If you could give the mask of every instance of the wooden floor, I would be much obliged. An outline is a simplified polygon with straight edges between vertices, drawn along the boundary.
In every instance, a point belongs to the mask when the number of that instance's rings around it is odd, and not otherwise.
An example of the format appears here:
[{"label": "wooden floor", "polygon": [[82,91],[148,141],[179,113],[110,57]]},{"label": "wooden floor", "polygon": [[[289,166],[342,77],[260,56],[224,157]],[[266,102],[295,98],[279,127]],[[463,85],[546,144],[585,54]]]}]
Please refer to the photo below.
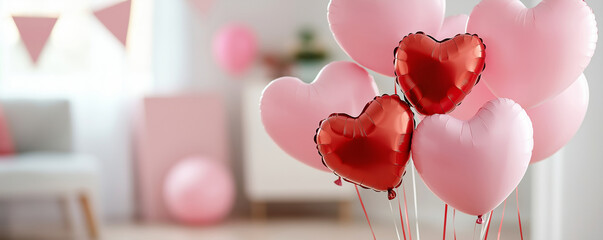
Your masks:
[{"label": "wooden floor", "polygon": [[[330,239],[361,240],[373,239],[369,228],[366,222],[358,220],[345,223],[335,220],[321,218],[317,219],[289,219],[281,218],[263,221],[239,220],[231,220],[218,225],[201,227],[190,227],[166,224],[115,224],[104,226],[101,230],[102,239],[115,240],[198,240],[289,240]],[[70,237],[64,232],[41,228],[31,229],[22,229],[8,236],[0,237],[0,239],[21,239],[25,240],[42,239],[46,240],[61,239],[86,239],[86,234],[81,231]],[[377,239],[393,240],[398,239],[392,222],[372,222]],[[423,224],[420,230],[421,239],[429,240],[436,239],[442,239],[442,231],[441,226],[430,227]],[[503,231],[500,239],[513,240],[520,239],[517,229],[512,226],[503,226]],[[472,239],[473,229],[457,229],[457,240]],[[490,230],[489,239],[496,239],[498,231],[498,225],[493,225]],[[452,226],[448,225],[448,234],[447,239],[453,239],[452,232]],[[413,233],[413,239],[417,239],[414,226],[410,226]],[[528,235],[523,239],[529,239]]]},{"label": "wooden floor", "polygon": [[[346,223],[321,219],[276,219],[263,222],[243,221],[233,221],[220,225],[205,227],[186,227],[170,225],[124,225],[110,226],[105,229],[104,238],[114,240],[146,240],[151,239],[174,240],[202,239],[221,240],[237,240],[241,239],[256,240],[306,240],[315,239],[350,240],[357,239],[361,240],[372,239],[369,227],[366,223],[361,221]],[[392,222],[386,222],[373,224],[377,239],[398,239]],[[433,227],[421,226],[421,239],[442,239],[442,229]],[[472,239],[473,229],[457,229],[457,239]],[[510,230],[501,233],[501,239],[519,239],[519,234],[511,227],[506,227]],[[489,239],[495,239],[499,226],[492,226]],[[413,239],[417,239],[412,225]],[[453,239],[451,230],[448,239]]]}]

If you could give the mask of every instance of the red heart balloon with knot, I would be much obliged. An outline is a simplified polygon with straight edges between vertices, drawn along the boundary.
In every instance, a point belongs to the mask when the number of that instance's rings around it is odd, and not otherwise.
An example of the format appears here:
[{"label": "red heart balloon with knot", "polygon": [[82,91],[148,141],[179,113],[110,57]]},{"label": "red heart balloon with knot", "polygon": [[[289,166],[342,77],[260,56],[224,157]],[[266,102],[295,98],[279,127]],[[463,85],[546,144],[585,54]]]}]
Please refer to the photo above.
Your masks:
[{"label": "red heart balloon with knot", "polygon": [[446,39],[440,42],[421,32],[407,36],[400,41],[399,45],[395,50],[395,71],[398,83],[402,89],[406,97],[419,113],[424,115],[443,114],[450,112],[464,99],[478,81],[481,73],[485,67],[485,46],[482,41],[477,35],[465,34],[460,34],[451,39]]},{"label": "red heart balloon with knot", "polygon": [[400,185],[410,154],[411,139],[414,126],[413,114],[409,105],[402,101],[398,95],[384,95],[376,98],[367,104],[361,114],[357,117],[352,117],[346,114],[340,113],[333,114],[321,122],[316,134],[315,139],[319,153],[323,159],[323,163],[337,175],[348,181],[366,188],[371,188],[377,191],[388,191],[388,196],[391,201],[397,194],[392,190]]}]

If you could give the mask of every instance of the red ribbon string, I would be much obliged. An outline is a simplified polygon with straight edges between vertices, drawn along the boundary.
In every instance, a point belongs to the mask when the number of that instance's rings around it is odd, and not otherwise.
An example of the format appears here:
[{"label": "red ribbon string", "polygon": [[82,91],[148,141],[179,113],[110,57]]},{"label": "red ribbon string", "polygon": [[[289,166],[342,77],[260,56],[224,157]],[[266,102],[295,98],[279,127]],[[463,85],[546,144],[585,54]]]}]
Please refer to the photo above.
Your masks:
[{"label": "red ribbon string", "polygon": [[406,195],[405,186],[403,183],[403,188],[404,202],[405,212],[406,222],[408,230],[409,236],[409,240],[412,240],[412,236],[410,228],[410,224],[408,218],[407,197],[406,199]]},{"label": "red ribbon string", "polygon": [[489,217],[486,229],[486,231],[485,235],[484,240],[487,240],[489,231],[490,225],[492,219],[493,213],[494,210],[492,210]]},{"label": "red ribbon string", "polygon": [[519,205],[518,188],[516,188],[516,195],[517,211],[519,224],[519,228],[521,239],[522,240],[523,240],[522,226],[520,214]]},{"label": "red ribbon string", "polygon": [[398,94],[397,91],[397,85],[395,80],[394,82],[394,86],[395,94],[397,95]]},{"label": "red ribbon string", "polygon": [[398,200],[398,204],[400,217],[401,223],[403,234],[404,240],[406,240],[405,229],[403,217],[400,198],[399,196],[397,199]]},{"label": "red ribbon string", "polygon": [[366,218],[370,229],[373,236],[374,240],[376,240],[376,237],[373,229],[371,224],[367,213],[361,197],[359,190],[357,185],[355,185],[355,188],[360,202]]},{"label": "red ribbon string", "polygon": [[445,204],[444,220],[443,233],[443,240],[447,239],[446,238],[446,230],[447,218],[447,214],[448,206],[449,205]]},{"label": "red ribbon string", "polygon": [[454,236],[454,240],[456,240],[456,234],[455,221],[455,217],[456,209],[453,209],[453,228]]},{"label": "red ribbon string", "polygon": [[504,202],[503,209],[501,219],[501,221],[499,227],[498,235],[497,240],[500,240],[500,237],[503,223],[505,211],[506,205],[506,198]]}]

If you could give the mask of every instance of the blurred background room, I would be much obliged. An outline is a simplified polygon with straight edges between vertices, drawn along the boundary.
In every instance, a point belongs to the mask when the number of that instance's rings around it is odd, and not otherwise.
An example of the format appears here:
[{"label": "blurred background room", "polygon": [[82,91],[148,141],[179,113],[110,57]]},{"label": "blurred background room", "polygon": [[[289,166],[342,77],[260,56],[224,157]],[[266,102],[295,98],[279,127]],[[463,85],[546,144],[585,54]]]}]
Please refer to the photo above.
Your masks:
[{"label": "blurred background room", "polygon": [[[316,170],[292,158],[277,146],[265,131],[260,118],[259,99],[266,84],[281,76],[296,76],[309,84],[327,62],[352,59],[338,45],[329,28],[326,0],[0,0],[0,180],[0,239],[156,239],[169,240],[198,239],[226,240],[243,239],[372,239],[372,235],[353,184],[334,185],[335,175]],[[603,133],[603,96],[597,93],[603,89],[603,53],[598,49],[585,73],[590,84],[590,106],[581,128],[566,147],[546,161],[531,165],[519,186],[519,205],[524,238],[533,240],[600,239],[603,211],[603,150],[600,138]],[[417,175],[415,188],[408,173],[403,182],[408,203],[407,235],[411,232],[413,239],[436,239],[442,237],[444,203],[429,190]],[[401,210],[397,201],[388,201],[384,193],[360,189],[364,205],[377,239],[398,239]],[[515,194],[511,194],[506,205],[504,222],[500,225],[501,205],[492,221],[491,238],[502,228],[501,239],[520,239]],[[456,211],[453,225],[449,219],[447,237],[453,240],[453,227],[459,239],[474,239],[475,217]],[[446,15],[469,14],[479,0],[447,0]],[[393,78],[369,70],[381,93],[394,93]],[[586,0],[597,16],[603,16],[603,1]],[[535,6],[540,0],[521,0],[528,6]]]}]

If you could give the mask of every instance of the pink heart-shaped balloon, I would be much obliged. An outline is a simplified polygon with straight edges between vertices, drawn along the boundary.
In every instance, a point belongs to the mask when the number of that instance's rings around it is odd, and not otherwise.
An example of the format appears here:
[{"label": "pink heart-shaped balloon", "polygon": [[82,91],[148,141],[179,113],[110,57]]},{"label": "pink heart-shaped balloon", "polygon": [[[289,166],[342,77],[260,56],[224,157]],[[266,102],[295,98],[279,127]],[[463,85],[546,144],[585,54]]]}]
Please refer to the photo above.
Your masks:
[{"label": "pink heart-shaped balloon", "polygon": [[529,164],[533,146],[532,125],[527,113],[522,109],[520,105],[509,99],[499,98],[486,103],[474,117],[467,121],[462,121],[447,115],[433,115],[425,118],[414,132],[412,147],[413,160],[418,172],[428,187],[441,199],[456,209],[472,215],[482,215],[497,207],[516,187],[523,177]]},{"label": "pink heart-shaped balloon", "polygon": [[518,0],[484,0],[473,9],[470,17],[467,30],[471,33],[478,34],[487,46],[488,56],[486,63],[487,68],[482,75],[484,81],[496,96],[514,99],[524,107],[528,108],[536,105],[559,94],[573,83],[588,65],[596,47],[597,37],[597,28],[594,14],[583,0],[544,0],[534,8],[528,9]]},{"label": "pink heart-shaped balloon", "polygon": [[532,121],[534,132],[534,148],[531,163],[534,163],[546,159],[558,151],[570,141],[577,132],[582,124],[586,114],[589,102],[589,89],[587,81],[583,74],[572,85],[560,94],[549,100],[533,108],[526,110]]},{"label": "pink heart-shaped balloon", "polygon": [[[551,156],[568,143],[573,137],[579,129],[583,121],[588,107],[589,99],[589,90],[587,81],[583,73],[574,83],[560,94],[535,107],[526,110],[532,122],[534,133],[534,146],[531,163],[535,163]],[[463,101],[450,115],[461,120],[471,119],[483,104],[496,98],[484,84],[482,83],[476,85]]]},{"label": "pink heart-shaped balloon", "polygon": [[467,24],[468,22],[469,16],[464,14],[459,15],[451,16],[445,18],[441,28],[439,32],[434,35],[435,39],[440,41],[448,38],[452,38],[458,34],[466,33]]},{"label": "pink heart-shaped balloon", "polygon": [[354,0],[331,0],[328,9],[328,18],[331,30],[338,44],[349,56],[360,64],[370,69],[387,76],[394,76],[393,59],[393,51],[397,46],[399,41],[406,35],[420,31],[430,34],[437,34],[444,18],[445,0]]},{"label": "pink heart-shaped balloon", "polygon": [[331,63],[325,66],[311,84],[307,84],[295,77],[283,77],[273,81],[265,88],[260,101],[260,108],[263,125],[270,136],[283,150],[296,159],[314,168],[326,171],[331,171],[323,165],[321,156],[317,152],[314,136],[321,120],[327,117],[332,113],[344,113],[355,116],[361,113],[366,103],[372,100],[379,92],[373,79],[366,70],[354,63],[341,61]]},{"label": "pink heart-shaped balloon", "polygon": [[488,102],[497,98],[488,88],[485,84],[482,78],[482,81],[474,86],[469,94],[464,98],[463,102],[459,105],[451,112],[449,114],[454,117],[461,120],[468,120],[472,118],[484,104]]}]

